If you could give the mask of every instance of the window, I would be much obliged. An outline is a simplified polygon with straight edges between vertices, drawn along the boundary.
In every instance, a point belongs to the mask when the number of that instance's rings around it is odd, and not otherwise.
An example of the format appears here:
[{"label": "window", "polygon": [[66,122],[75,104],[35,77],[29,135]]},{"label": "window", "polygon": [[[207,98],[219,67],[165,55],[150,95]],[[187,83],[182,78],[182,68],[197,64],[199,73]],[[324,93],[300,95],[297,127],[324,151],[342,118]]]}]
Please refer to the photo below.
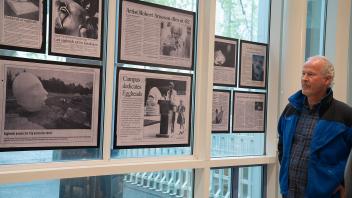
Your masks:
[{"label": "window", "polygon": [[193,175],[193,170],[168,170],[170,171],[151,172],[131,173],[123,175],[115,175],[92,177],[85,177],[56,180],[39,181],[26,183],[21,183],[1,185],[0,188],[0,197],[22,198],[31,197],[60,198],[77,198],[90,197],[119,198],[142,197],[176,197],[191,198],[193,195],[193,185],[192,181]]},{"label": "window", "polygon": [[306,40],[306,52],[305,57],[306,59],[311,56],[318,55],[324,55],[325,32],[326,10],[327,3],[325,0],[321,1],[313,0],[308,0],[307,3],[307,17]]},{"label": "window", "polygon": [[[210,142],[196,140],[194,121],[196,110],[205,113],[205,109],[195,109],[197,103],[209,103],[202,100],[196,101],[195,97],[196,88],[209,88],[198,83],[198,77],[208,75],[197,70],[202,66],[196,61],[205,59],[205,54],[200,54],[198,36],[203,37],[204,29],[199,30],[197,26],[208,22],[199,16],[200,10],[215,2],[191,0],[182,1],[168,0],[145,0],[149,2],[194,12],[196,17],[195,40],[194,70],[159,68],[153,66],[116,63],[117,45],[118,14],[119,2],[113,1],[105,1],[104,35],[103,60],[101,61],[28,52],[5,50],[0,50],[0,55],[50,61],[97,65],[102,68],[102,91],[101,104],[102,110],[99,116],[103,119],[99,130],[101,138],[99,148],[42,150],[26,151],[0,152],[0,177],[5,178],[0,184],[0,197],[12,197],[16,198],[33,197],[65,198],[72,197],[114,197],[118,198],[137,197],[208,197],[263,197],[264,166],[252,166],[262,159],[270,159],[268,163],[275,164],[275,158],[271,156],[265,156],[266,133],[232,133],[210,134],[210,131],[202,132],[197,132],[209,137],[207,141],[211,139],[211,147],[208,146]],[[192,76],[192,120],[190,146],[184,147],[140,148],[124,148],[114,149],[114,101],[116,97],[116,68],[141,69],[156,72],[166,72],[187,74]],[[216,7],[209,8],[216,9],[216,20],[215,35],[269,44],[269,32],[270,0],[216,0]],[[262,89],[243,89],[236,87],[229,88],[220,86],[215,88],[231,92],[231,103],[235,91],[248,91],[258,93],[267,93]],[[210,179],[210,186],[203,186],[202,181]],[[237,160],[245,159],[249,160],[237,166]],[[224,163],[226,168],[218,166],[216,159]],[[230,131],[233,124],[230,115]],[[248,159],[254,156],[255,159]]]},{"label": "window", "polygon": [[263,193],[262,189],[263,183],[263,166],[251,166],[247,167],[235,167],[231,168],[211,169],[211,175],[210,182],[211,180],[210,193],[210,197],[213,198],[231,198],[229,197],[236,198],[258,198],[263,197]]}]

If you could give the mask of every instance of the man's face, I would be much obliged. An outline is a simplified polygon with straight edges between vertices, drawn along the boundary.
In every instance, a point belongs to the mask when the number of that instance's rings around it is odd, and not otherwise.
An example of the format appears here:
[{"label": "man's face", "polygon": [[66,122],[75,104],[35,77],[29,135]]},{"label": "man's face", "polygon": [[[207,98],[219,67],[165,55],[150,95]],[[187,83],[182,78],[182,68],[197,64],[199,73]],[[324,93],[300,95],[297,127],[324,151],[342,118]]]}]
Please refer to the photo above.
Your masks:
[{"label": "man's face", "polygon": [[75,2],[71,0],[58,0],[56,3],[58,14],[56,21],[55,27],[62,33],[67,35],[76,36],[80,36],[80,26],[82,23],[86,15],[86,11],[80,5]]},{"label": "man's face", "polygon": [[315,59],[312,60],[308,61],[303,66],[301,79],[302,93],[308,97],[308,98],[311,97],[320,99],[325,96],[327,88],[328,88],[331,80],[331,78],[323,74],[323,62],[319,60]]}]

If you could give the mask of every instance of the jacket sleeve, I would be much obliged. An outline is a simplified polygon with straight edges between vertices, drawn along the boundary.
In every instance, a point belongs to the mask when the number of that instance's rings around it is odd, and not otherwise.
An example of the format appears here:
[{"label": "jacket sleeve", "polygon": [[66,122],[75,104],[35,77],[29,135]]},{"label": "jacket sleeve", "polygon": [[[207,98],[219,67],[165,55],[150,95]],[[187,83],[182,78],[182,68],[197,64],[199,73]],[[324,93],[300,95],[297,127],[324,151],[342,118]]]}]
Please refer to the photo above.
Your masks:
[{"label": "jacket sleeve", "polygon": [[280,117],[278,125],[278,140],[279,138],[278,143],[278,156],[279,162],[281,165],[282,155],[283,150],[282,146],[283,148],[282,137],[281,124],[281,120],[282,118]]},{"label": "jacket sleeve", "polygon": [[351,197],[352,197],[352,150],[351,150],[347,164],[345,170],[345,174],[344,179],[346,191],[346,198]]},{"label": "jacket sleeve", "polygon": [[289,105],[287,105],[279,118],[278,127],[278,140],[279,138],[278,143],[278,155],[279,163],[281,164],[282,157],[283,153],[283,138],[284,122],[283,124],[285,116],[285,115],[289,107]]}]

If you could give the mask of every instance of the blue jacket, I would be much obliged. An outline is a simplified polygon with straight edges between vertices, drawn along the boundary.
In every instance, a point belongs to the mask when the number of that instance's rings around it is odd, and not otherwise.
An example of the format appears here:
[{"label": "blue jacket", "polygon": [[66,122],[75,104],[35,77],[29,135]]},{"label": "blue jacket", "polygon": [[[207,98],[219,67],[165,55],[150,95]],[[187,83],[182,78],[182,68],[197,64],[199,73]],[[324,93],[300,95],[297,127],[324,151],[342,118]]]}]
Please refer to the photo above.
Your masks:
[{"label": "blue jacket", "polygon": [[[338,196],[338,194],[333,195],[336,188],[343,183],[344,177],[344,170],[348,156],[352,146],[352,108],[345,104],[333,98],[333,94],[330,88],[326,97],[322,99],[319,108],[319,119],[314,130],[310,146],[310,158],[308,163],[307,182],[305,198],[326,198]],[[287,196],[288,188],[288,172],[292,142],[296,128],[297,122],[304,103],[305,97],[300,90],[289,98],[289,102],[279,119],[278,129],[279,137],[278,149],[279,151],[279,159],[281,166],[279,178],[281,193]]]},{"label": "blue jacket", "polygon": [[350,153],[349,159],[346,166],[345,171],[345,180],[346,194],[346,198],[352,198],[352,150]]}]

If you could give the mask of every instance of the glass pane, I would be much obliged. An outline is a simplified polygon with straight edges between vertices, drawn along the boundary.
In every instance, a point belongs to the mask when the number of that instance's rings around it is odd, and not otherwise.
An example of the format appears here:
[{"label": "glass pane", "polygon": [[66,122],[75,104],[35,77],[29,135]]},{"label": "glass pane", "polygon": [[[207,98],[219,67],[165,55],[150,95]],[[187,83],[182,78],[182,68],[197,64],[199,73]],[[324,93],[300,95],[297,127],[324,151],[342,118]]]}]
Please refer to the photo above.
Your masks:
[{"label": "glass pane", "polygon": [[268,41],[269,25],[269,0],[217,0],[216,5],[216,28],[215,33],[216,35],[246,40],[258,42],[267,43]]},{"label": "glass pane", "polygon": [[211,153],[212,157],[224,157],[234,156],[257,155],[263,155],[265,146],[264,147],[265,133],[233,133],[229,134],[212,134],[212,149]]},{"label": "glass pane", "polygon": [[[4,152],[0,152],[0,165],[7,164],[12,164],[35,163],[39,163],[59,161],[68,160],[77,160],[96,159],[100,158],[100,148],[90,148],[88,149],[76,149],[54,150],[48,150],[26,151],[18,151]],[[33,59],[43,60],[47,60],[59,62],[67,62],[74,63],[87,64],[100,65],[102,61],[90,60],[86,60],[74,58],[69,58],[54,56],[50,56],[46,54],[41,54],[29,52],[14,51],[4,50],[0,50],[0,55]],[[103,100],[103,98],[100,99]]]},{"label": "glass pane", "polygon": [[[216,24],[215,35],[257,42],[268,43],[269,27],[270,0],[216,0]],[[251,155],[263,155],[265,152],[265,133],[247,133],[237,134],[231,133],[219,134],[212,134],[212,157],[238,156]],[[235,87],[233,88],[216,86],[215,89],[238,90],[239,88]],[[233,126],[232,119],[232,111],[230,114],[230,126]],[[251,92],[256,90],[247,90]]]},{"label": "glass pane", "polygon": [[[164,156],[171,156],[190,155],[192,154],[192,150],[191,146],[187,147],[167,147],[167,145],[163,145],[162,147],[156,148],[138,148],[116,149],[111,150],[111,158],[117,159],[130,158],[155,157]],[[188,11],[197,12],[197,0],[186,0],[182,1],[172,0],[141,0],[143,1],[161,5],[171,7]],[[190,74],[194,75],[195,73],[194,71],[179,69],[160,68],[146,65],[122,64],[118,63],[116,67],[122,67],[139,68],[147,70],[167,71],[174,72],[177,74],[180,73]],[[181,130],[178,128],[175,129],[177,134],[177,130]],[[175,117],[178,118],[178,112]],[[192,134],[192,128],[190,133]],[[144,147],[143,145],[139,147]],[[163,141],[162,139],[159,141]]]},{"label": "glass pane", "polygon": [[242,167],[238,169],[238,198],[259,198],[263,197],[262,195],[263,189],[262,190],[263,183],[262,185],[263,177],[263,167],[261,166],[255,166],[251,167]]},{"label": "glass pane", "polygon": [[183,1],[175,0],[142,0],[144,1],[153,3],[162,5],[176,8],[186,10],[195,12],[196,10],[196,5],[197,1],[195,0],[181,0]]},{"label": "glass pane", "polygon": [[213,169],[211,170],[210,187],[210,197],[213,198],[223,198],[227,197],[227,198],[231,197],[232,182],[231,177],[232,169],[230,168],[227,168],[223,169]]},{"label": "glass pane", "polygon": [[52,162],[71,160],[82,160],[95,159],[99,159],[100,149],[96,149],[75,149],[55,150],[51,150],[29,151],[6,152],[0,152],[0,165],[9,164],[37,163]]},{"label": "glass pane", "polygon": [[228,198],[232,197],[243,198],[262,198],[262,190],[263,166],[254,166],[252,167],[239,167],[219,169],[211,169],[210,188],[210,198]]},{"label": "glass pane", "polygon": [[176,197],[191,198],[193,195],[193,170],[170,170],[168,171],[135,173],[133,173],[122,175],[117,175],[93,177],[87,177],[45,181],[13,184],[0,185],[0,197],[23,198],[45,197],[46,198],[93,198],[97,197],[108,198],[129,198],[134,197],[157,198],[172,198]]},{"label": "glass pane", "polygon": [[318,55],[323,55],[324,53],[325,28],[326,12],[326,1],[324,0],[323,1],[319,0],[308,0],[307,3],[307,19],[306,24],[307,22],[306,33],[306,52],[305,57],[307,58],[311,56]]},{"label": "glass pane", "polygon": [[47,198],[59,198],[60,185],[60,181],[58,180],[46,180],[48,181],[43,181],[26,183],[22,183],[10,184],[0,185],[0,197],[7,198],[40,198],[38,197]]},{"label": "glass pane", "polygon": [[124,149],[112,150],[112,158],[133,158],[150,157],[154,157],[165,156],[176,155],[180,156],[181,155],[189,155],[193,152],[191,152],[191,147],[176,147],[174,148],[150,148],[130,149]]}]

